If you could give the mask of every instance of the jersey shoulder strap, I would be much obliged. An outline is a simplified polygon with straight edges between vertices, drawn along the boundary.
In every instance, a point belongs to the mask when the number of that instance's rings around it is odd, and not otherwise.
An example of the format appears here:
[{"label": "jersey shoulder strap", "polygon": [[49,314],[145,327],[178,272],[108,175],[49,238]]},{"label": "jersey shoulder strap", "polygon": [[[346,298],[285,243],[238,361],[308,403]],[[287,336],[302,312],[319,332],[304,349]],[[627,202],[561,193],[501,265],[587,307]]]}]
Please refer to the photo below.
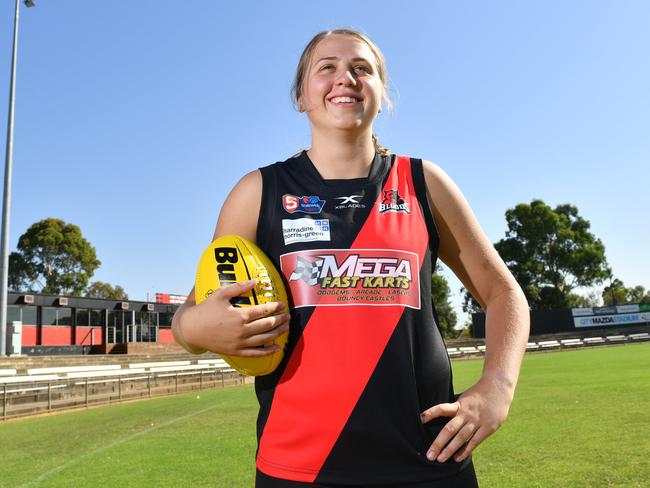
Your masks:
[{"label": "jersey shoulder strap", "polygon": [[430,207],[430,200],[425,180],[422,159],[410,158],[412,176],[417,198],[419,202],[426,225],[429,236],[429,246],[432,257],[432,267],[435,267],[435,260],[437,259],[440,241],[437,229]]}]

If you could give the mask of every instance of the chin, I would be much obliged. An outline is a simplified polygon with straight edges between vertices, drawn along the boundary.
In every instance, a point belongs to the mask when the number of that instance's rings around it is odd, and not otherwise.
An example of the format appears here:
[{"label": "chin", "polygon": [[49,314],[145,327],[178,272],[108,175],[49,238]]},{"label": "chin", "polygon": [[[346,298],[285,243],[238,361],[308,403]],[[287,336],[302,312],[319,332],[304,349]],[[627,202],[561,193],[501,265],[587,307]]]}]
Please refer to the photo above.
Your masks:
[{"label": "chin", "polygon": [[356,118],[349,118],[347,119],[342,118],[331,121],[331,125],[335,128],[340,129],[350,129],[348,130],[358,129],[362,128],[367,125],[367,122],[362,119]]}]

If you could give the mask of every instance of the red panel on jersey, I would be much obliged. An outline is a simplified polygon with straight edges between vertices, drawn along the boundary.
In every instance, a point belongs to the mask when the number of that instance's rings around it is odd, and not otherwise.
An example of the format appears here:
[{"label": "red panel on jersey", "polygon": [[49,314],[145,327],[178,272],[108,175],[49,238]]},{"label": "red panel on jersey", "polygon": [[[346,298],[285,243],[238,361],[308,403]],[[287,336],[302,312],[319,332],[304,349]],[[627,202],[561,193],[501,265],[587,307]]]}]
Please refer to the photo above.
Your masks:
[{"label": "red panel on jersey", "polygon": [[[342,308],[334,306],[316,307],[300,338],[275,391],[273,402],[260,442],[257,461],[258,469],[270,476],[306,482],[314,481],[342,431],[376,366],[407,304],[400,304],[387,306],[349,305]],[[428,246],[428,233],[416,198],[409,158],[397,157],[380,196],[350,249],[402,250],[416,254],[421,266]],[[419,279],[419,269],[415,269],[412,274],[415,280]],[[283,270],[289,281],[292,270]]]}]

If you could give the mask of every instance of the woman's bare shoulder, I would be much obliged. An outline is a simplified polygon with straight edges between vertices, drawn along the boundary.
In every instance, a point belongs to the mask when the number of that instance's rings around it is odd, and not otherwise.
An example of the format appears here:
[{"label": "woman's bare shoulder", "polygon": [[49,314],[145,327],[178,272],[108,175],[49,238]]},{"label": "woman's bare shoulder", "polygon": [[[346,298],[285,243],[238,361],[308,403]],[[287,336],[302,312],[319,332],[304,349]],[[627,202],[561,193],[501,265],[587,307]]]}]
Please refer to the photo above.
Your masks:
[{"label": "woman's bare shoulder", "polygon": [[243,176],[235,185],[226,198],[220,211],[213,239],[222,235],[233,234],[240,235],[254,242],[255,242],[263,184],[261,172],[258,170],[254,170]]}]

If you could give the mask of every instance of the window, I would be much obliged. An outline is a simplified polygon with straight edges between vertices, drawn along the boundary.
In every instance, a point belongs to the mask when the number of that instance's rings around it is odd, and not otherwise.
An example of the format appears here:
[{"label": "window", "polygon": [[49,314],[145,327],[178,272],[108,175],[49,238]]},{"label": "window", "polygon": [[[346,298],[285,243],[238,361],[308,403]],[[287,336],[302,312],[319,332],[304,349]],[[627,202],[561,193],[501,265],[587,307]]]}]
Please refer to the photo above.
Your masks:
[{"label": "window", "polygon": [[14,321],[22,321],[21,312],[21,307],[16,305],[8,305],[7,308],[7,323],[8,325],[12,323]]},{"label": "window", "polygon": [[149,325],[153,326],[157,325],[157,318],[158,312],[144,312],[136,311],[135,316],[136,324],[146,325],[149,326]]},{"label": "window", "polygon": [[87,309],[77,309],[76,312],[76,325],[79,326],[89,326],[90,324],[89,310]]},{"label": "window", "polygon": [[42,325],[56,325],[57,317],[56,313],[57,309],[52,307],[42,307],[41,314],[41,321]]},{"label": "window", "polygon": [[42,311],[41,315],[42,321],[41,320],[42,325],[71,325],[72,321],[71,308],[42,307]]},{"label": "window", "polygon": [[7,310],[7,324],[10,324],[14,321],[21,321],[25,325],[36,325],[37,321],[37,306],[15,305],[8,305]]},{"label": "window", "polygon": [[21,306],[22,319],[23,325],[37,325],[37,306]]},{"label": "window", "polygon": [[172,320],[174,313],[172,312],[159,312],[159,326],[163,328],[167,328],[171,327]]},{"label": "window", "polygon": [[57,308],[57,325],[72,325],[72,308]]},{"label": "window", "polygon": [[106,326],[106,315],[104,310],[98,309],[91,309],[90,312],[90,324],[93,326]]}]

